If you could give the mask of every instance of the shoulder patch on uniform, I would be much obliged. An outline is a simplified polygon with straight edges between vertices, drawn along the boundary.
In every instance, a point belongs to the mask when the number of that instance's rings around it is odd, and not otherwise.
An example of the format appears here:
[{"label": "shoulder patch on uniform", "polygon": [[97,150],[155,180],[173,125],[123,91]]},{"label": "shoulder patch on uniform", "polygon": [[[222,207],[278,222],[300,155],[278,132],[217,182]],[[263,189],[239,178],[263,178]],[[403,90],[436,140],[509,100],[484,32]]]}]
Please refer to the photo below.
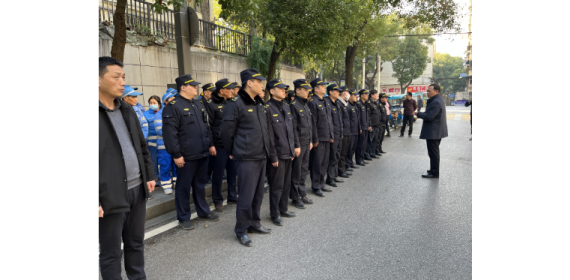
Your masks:
[{"label": "shoulder patch on uniform", "polygon": [[303,110],[298,111],[301,112],[303,112]]},{"label": "shoulder patch on uniform", "polygon": [[223,108],[223,106],[218,106],[218,108]]},{"label": "shoulder patch on uniform", "polygon": [[290,103],[292,104],[290,105],[295,105],[296,103],[296,101],[294,101]]},{"label": "shoulder patch on uniform", "polygon": [[207,103],[211,103],[213,101],[211,99],[207,101]]},{"label": "shoulder patch on uniform", "polygon": [[175,104],[176,100],[174,100],[169,103],[171,104]]},{"label": "shoulder patch on uniform", "polygon": [[287,113],[290,114],[290,112]]},{"label": "shoulder patch on uniform", "polygon": [[268,108],[270,105],[271,104],[268,104],[264,105],[264,108]]},{"label": "shoulder patch on uniform", "polygon": [[322,107],[322,104],[319,104],[318,107]]},{"label": "shoulder patch on uniform", "polygon": [[312,98],[308,100],[311,102],[314,100]]},{"label": "shoulder patch on uniform", "polygon": [[253,109],[249,109],[248,112],[253,112]]},{"label": "shoulder patch on uniform", "polygon": [[238,96],[231,98],[232,101],[235,101],[240,97]]},{"label": "shoulder patch on uniform", "polygon": [[189,108],[185,108],[184,111],[189,111]]}]

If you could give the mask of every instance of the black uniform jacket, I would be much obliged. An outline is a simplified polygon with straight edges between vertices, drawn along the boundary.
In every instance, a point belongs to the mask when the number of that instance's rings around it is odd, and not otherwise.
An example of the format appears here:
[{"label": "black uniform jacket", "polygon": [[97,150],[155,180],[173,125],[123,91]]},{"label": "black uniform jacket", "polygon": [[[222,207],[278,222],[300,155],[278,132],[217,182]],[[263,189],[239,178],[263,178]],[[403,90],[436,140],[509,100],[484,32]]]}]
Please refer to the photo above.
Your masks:
[{"label": "black uniform jacket", "polygon": [[369,126],[374,127],[379,127],[380,125],[380,120],[381,118],[380,113],[381,113],[378,102],[379,101],[373,102],[370,100],[366,101],[366,102],[368,117],[369,122]]},{"label": "black uniform jacket", "polygon": [[[313,125],[312,113],[309,107],[307,99],[296,97],[294,101],[290,104],[291,112],[293,116],[293,122],[296,129],[296,134],[298,139],[299,140],[295,142],[296,148],[299,148],[300,146],[310,144],[313,138],[313,135],[316,135],[316,129]],[[298,142],[299,146],[296,146]]]},{"label": "black uniform jacket", "polygon": [[341,113],[340,101],[337,99],[334,103],[330,97],[326,97],[324,98],[328,108],[330,108],[331,113],[331,117],[334,131],[334,137],[333,139],[337,140],[342,138],[343,134],[342,111]]},{"label": "black uniform jacket", "polygon": [[220,136],[220,130],[223,120],[223,116],[224,108],[228,102],[224,98],[219,96],[217,93],[213,93],[211,98],[206,104],[206,111],[208,112],[209,116],[210,125],[212,133],[214,146],[223,148],[223,143]]},{"label": "black uniform jacket", "polygon": [[417,117],[423,119],[422,129],[420,135],[420,139],[436,140],[444,138],[448,136],[447,124],[446,115],[446,109],[444,101],[440,94],[438,94],[428,99],[426,107],[425,112],[418,112]]},{"label": "black uniform jacket", "polygon": [[348,100],[346,107],[339,97],[337,101],[339,106],[340,106],[340,110],[342,114],[343,132],[343,136],[350,136],[351,134],[350,111],[349,113],[348,106]]},{"label": "black uniform jacket", "polygon": [[383,103],[380,102],[379,104],[380,114],[380,127],[385,127],[388,119],[388,117],[385,105],[387,104]]},{"label": "black uniform jacket", "polygon": [[229,100],[224,108],[223,121],[220,130],[220,134],[224,147],[233,158],[235,160],[259,160],[266,159],[268,154],[269,141],[266,112],[262,99],[257,95],[254,101],[243,88],[240,88],[237,96]]},{"label": "black uniform jacket", "polygon": [[279,159],[290,159],[294,157],[294,151],[295,147],[299,146],[298,139],[296,135],[296,128],[294,127],[293,116],[291,113],[291,109],[289,105],[286,101],[278,101],[272,98],[264,105],[268,120],[269,146],[268,153],[269,151],[269,159],[271,163],[278,162]]},{"label": "black uniform jacket", "polygon": [[363,131],[364,130],[368,130],[369,127],[368,114],[366,102],[364,102],[361,100],[359,100],[356,104],[358,108],[359,112],[360,120],[360,125]]},{"label": "black uniform jacket", "polygon": [[334,139],[334,131],[332,119],[331,114],[332,108],[328,107],[324,99],[325,98],[321,99],[316,93],[309,101],[309,107],[311,111],[313,119],[313,124],[316,128],[317,133],[313,137],[313,144],[320,142],[328,142],[332,139]]},{"label": "black uniform jacket", "polygon": [[349,100],[348,104],[347,109],[349,115],[350,125],[350,135],[358,135],[360,134],[360,130],[362,129],[360,125],[360,117],[359,113],[358,104],[354,103],[351,103]]},{"label": "black uniform jacket", "polygon": [[209,156],[209,147],[214,146],[209,123],[209,117],[203,104],[197,100],[191,100],[179,95],[164,107],[163,112],[163,135],[166,151],[175,159],[182,156],[186,160],[195,160]]},{"label": "black uniform jacket", "polygon": [[[104,107],[99,106],[99,202],[104,211],[105,215],[122,212],[126,212],[130,211],[130,206],[127,195],[128,188],[126,180],[126,168],[120,143],[109,117]],[[148,189],[145,182],[155,180],[155,178],[152,160],[137,116],[132,107],[123,101],[119,100],[121,104],[119,109],[123,116],[126,126],[129,131],[136,154],[142,178],[145,198],[149,196]]]}]

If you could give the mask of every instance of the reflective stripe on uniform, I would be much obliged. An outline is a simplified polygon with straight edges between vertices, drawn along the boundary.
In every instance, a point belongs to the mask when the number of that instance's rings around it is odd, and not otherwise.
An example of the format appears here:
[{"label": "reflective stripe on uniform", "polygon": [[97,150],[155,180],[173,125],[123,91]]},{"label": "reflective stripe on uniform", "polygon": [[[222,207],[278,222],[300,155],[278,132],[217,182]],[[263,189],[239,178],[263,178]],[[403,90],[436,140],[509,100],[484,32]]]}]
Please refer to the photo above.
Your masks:
[{"label": "reflective stripe on uniform", "polygon": [[145,123],[141,126],[145,127],[144,126],[148,127],[148,123]]},{"label": "reflective stripe on uniform", "polygon": [[155,130],[161,130],[162,128],[162,126],[155,126]]},{"label": "reflective stripe on uniform", "polygon": [[147,139],[148,140],[163,139],[163,137],[161,136],[148,136]]},{"label": "reflective stripe on uniform", "polygon": [[165,146],[164,145],[160,145],[159,147],[158,145],[158,149],[165,149]]},{"label": "reflective stripe on uniform", "polygon": [[161,181],[161,186],[163,186],[171,184],[171,180],[167,180],[169,181]]},{"label": "reflective stripe on uniform", "polygon": [[154,123],[162,123],[162,120],[154,120]]},{"label": "reflective stripe on uniform", "polygon": [[149,141],[148,146],[156,147],[158,145],[156,143],[150,142]]}]

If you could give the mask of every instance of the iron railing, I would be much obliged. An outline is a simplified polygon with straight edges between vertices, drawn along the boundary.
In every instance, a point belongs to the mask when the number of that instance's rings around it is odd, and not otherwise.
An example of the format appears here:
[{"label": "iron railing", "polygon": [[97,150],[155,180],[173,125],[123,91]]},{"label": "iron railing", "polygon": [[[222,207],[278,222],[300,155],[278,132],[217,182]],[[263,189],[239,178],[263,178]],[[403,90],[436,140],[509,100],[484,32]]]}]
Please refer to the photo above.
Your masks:
[{"label": "iron railing", "polygon": [[[199,20],[199,38],[195,44],[206,48],[242,56],[246,56],[251,49],[251,36],[238,31],[203,20]],[[161,14],[154,13],[151,8],[151,4],[137,0],[127,0],[127,6],[125,11],[126,17],[126,25],[131,28],[137,29],[140,31],[145,31],[151,34],[162,34],[171,41],[175,41],[175,34],[174,11],[170,10]],[[104,21],[113,22],[113,17],[116,7],[116,0],[100,0],[99,5],[99,23]]]}]

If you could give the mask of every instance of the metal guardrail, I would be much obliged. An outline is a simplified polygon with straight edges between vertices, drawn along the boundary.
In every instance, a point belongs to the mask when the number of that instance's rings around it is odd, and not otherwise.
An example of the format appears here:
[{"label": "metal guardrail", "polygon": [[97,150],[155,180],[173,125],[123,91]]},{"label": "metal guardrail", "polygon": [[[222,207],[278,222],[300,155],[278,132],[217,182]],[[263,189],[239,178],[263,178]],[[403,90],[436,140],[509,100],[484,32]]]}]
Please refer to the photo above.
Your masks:
[{"label": "metal guardrail", "polygon": [[[210,49],[242,56],[247,56],[251,48],[251,36],[238,31],[203,20],[199,20],[199,39],[194,44]],[[150,3],[143,2],[139,0],[127,0],[127,6],[125,10],[126,25],[140,30],[148,28],[147,31],[152,34],[162,34],[171,41],[175,41],[175,34],[174,11],[170,10],[161,14],[158,14],[152,11]],[[113,22],[113,17],[116,7],[116,0],[100,0],[99,5],[99,23],[104,21]]]}]

